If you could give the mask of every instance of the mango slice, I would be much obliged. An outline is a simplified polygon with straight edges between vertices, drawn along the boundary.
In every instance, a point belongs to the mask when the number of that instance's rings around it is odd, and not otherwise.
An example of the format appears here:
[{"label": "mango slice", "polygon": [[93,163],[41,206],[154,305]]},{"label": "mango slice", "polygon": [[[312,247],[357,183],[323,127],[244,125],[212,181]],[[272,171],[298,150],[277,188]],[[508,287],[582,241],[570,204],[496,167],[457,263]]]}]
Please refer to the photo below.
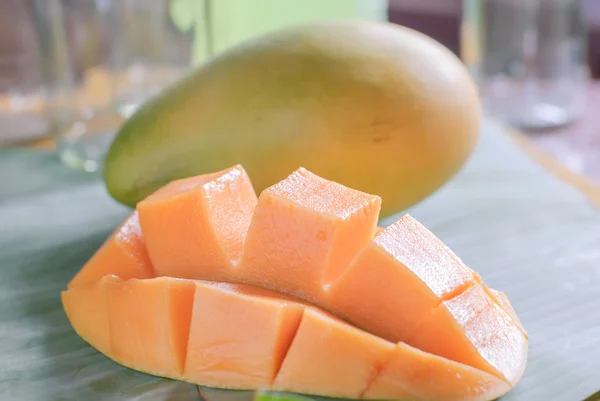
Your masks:
[{"label": "mango slice", "polygon": [[181,378],[184,367],[190,324],[195,286],[193,281],[173,278],[162,277],[143,280],[132,279],[127,281],[106,283],[106,293],[108,308],[110,335],[110,357],[120,363],[138,370],[172,378]]},{"label": "mango slice", "polygon": [[314,394],[327,394],[334,397],[359,398],[377,374],[393,349],[394,345],[382,339],[358,329],[320,310],[310,308],[305,310],[302,321],[273,385],[273,389],[287,391]]},{"label": "mango slice", "polygon": [[483,284],[483,289],[490,298],[507,313],[523,332],[527,337],[527,333],[524,328],[515,310],[510,302],[508,298],[505,293],[490,288]]},{"label": "mango slice", "polygon": [[148,255],[140,226],[138,214],[135,210],[105,242],[68,284],[68,288],[93,284],[106,275],[115,275],[125,280],[132,278],[149,278],[154,277],[154,271]]},{"label": "mango slice", "polygon": [[270,387],[299,325],[304,306],[285,297],[264,290],[242,285],[197,282],[184,375],[190,381],[214,387],[243,389],[266,388]]},{"label": "mango slice", "polygon": [[110,356],[110,347],[109,314],[105,292],[106,284],[109,283],[122,282],[119,278],[111,275],[107,275],[91,285],[74,287],[62,292],[61,296],[63,307],[72,326],[79,336],[99,351]]},{"label": "mango slice", "polygon": [[172,182],[138,204],[137,211],[112,235],[62,293],[64,309],[79,335],[115,361],[145,372],[214,387],[242,389],[270,389],[336,397],[441,401],[486,401],[510,391],[522,375],[527,361],[527,334],[506,295],[491,288],[425,227],[407,215],[385,229],[376,226],[382,199],[324,179],[301,168],[257,197],[241,165],[220,172]]},{"label": "mango slice", "polygon": [[248,231],[243,258],[236,279],[312,301],[320,300],[323,289],[345,269],[354,257],[372,238],[376,228],[381,202],[379,197],[351,189],[317,176],[301,168],[285,179],[262,192]]},{"label": "mango slice", "polygon": [[327,298],[330,308],[360,327],[391,341],[406,341],[411,338],[426,316],[444,300],[449,298],[475,283],[472,273],[448,248],[427,229],[410,216],[406,215],[377,235],[364,249],[352,264],[332,286]]},{"label": "mango slice", "polygon": [[252,185],[242,166],[235,166],[220,172],[174,181],[155,192],[137,205],[140,216],[140,221],[149,254],[157,276],[166,276],[188,278],[208,278],[223,281],[230,275],[232,266],[236,263],[240,256],[252,214],[257,201]]},{"label": "mango slice", "polygon": [[[454,360],[485,371],[504,379],[513,384],[519,380],[524,370],[527,353],[527,338],[507,313],[490,299],[478,284],[452,299],[442,302],[425,320],[423,324],[410,340],[409,343],[419,349]],[[444,333],[444,341],[440,341],[439,333]]]},{"label": "mango slice", "polygon": [[214,387],[244,389],[264,388],[338,397],[442,401],[467,400],[490,400],[507,392],[512,387],[506,381],[475,368],[432,354],[424,352],[402,343],[394,344],[357,328],[313,306],[287,296],[252,286],[178,279],[163,277],[143,280],[133,279],[123,281],[114,276],[107,276],[92,286],[71,289],[63,292],[63,301],[71,322],[81,336],[117,362],[144,372]]},{"label": "mango slice", "polygon": [[390,358],[375,380],[370,385],[362,397],[373,399],[385,399],[453,401],[459,400],[484,401],[497,398],[509,391],[511,386],[502,379],[469,366],[448,360],[429,353],[424,352],[403,343],[398,343],[391,353]]},{"label": "mango slice", "polygon": [[487,295],[511,317],[515,324],[517,324],[521,330],[522,330],[526,337],[528,336],[526,331],[520,321],[516,312],[508,298],[504,293],[491,288],[486,285],[480,275],[472,270],[472,272],[476,280],[481,286]]}]

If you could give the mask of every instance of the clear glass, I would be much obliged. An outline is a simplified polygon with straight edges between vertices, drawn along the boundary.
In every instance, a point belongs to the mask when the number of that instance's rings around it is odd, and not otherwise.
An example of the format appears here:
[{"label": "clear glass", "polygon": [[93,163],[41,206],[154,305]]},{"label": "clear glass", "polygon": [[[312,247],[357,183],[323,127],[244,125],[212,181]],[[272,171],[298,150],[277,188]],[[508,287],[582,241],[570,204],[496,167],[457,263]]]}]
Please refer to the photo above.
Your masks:
[{"label": "clear glass", "polygon": [[112,5],[115,18],[112,30],[114,44],[112,63],[117,75],[117,101],[119,109],[126,116],[132,113],[141,102],[158,92],[161,88],[182,76],[190,66],[197,66],[214,56],[245,40],[261,34],[291,25],[311,21],[334,19],[368,19],[387,20],[387,0],[275,0],[113,0]]},{"label": "clear glass", "polygon": [[1,0],[0,5],[0,146],[36,139],[49,134],[50,128],[45,112],[45,96],[43,84],[43,77],[39,61],[40,55],[37,41],[32,2],[23,0]]},{"label": "clear glass", "polygon": [[[175,0],[113,0],[112,5],[112,47],[111,64],[116,81],[115,104],[121,115],[127,117],[135,111],[139,105],[182,76],[191,68],[194,54],[194,41],[204,41],[206,37],[203,25],[196,27],[197,31],[190,29],[179,29],[173,20],[172,9]],[[188,1],[188,3],[202,6],[202,2]],[[200,62],[209,55],[204,54]]]},{"label": "clear glass", "polygon": [[115,131],[122,120],[113,106],[114,88],[114,79],[110,67],[110,7],[106,1],[81,0],[37,0],[35,4],[36,8],[39,47],[41,51],[47,91],[47,109],[56,139],[58,153],[62,161],[68,166],[88,171],[97,170]]},{"label": "clear glass", "polygon": [[124,120],[142,103],[190,69],[193,35],[179,31],[170,20],[168,9],[169,0],[37,0],[37,23],[48,96],[48,112],[55,131],[58,153],[62,161],[68,166],[87,171],[96,171],[100,166],[115,133]]},{"label": "clear glass", "polygon": [[37,7],[37,22],[44,69],[47,73],[49,99],[48,106],[57,135],[58,150],[61,158],[67,165],[89,171],[98,169],[110,142],[119,125],[149,98],[196,66],[206,61],[211,57],[251,37],[289,25],[310,21],[332,19],[387,19],[387,0],[381,0],[275,0],[35,0]]},{"label": "clear glass", "polygon": [[121,113],[127,117],[146,99],[187,72],[189,66],[197,66],[214,56],[252,37],[290,25],[311,21],[334,19],[360,19],[387,20],[387,0],[238,0],[120,0],[114,0],[113,7],[116,17],[114,25],[113,66],[117,75],[117,86],[116,100]]},{"label": "clear glass", "polygon": [[581,2],[577,0],[464,0],[463,7],[462,42],[462,56],[478,82],[485,110],[489,113],[515,126],[528,129],[545,129],[566,124],[579,117],[583,110],[588,72],[586,61],[586,32]]}]

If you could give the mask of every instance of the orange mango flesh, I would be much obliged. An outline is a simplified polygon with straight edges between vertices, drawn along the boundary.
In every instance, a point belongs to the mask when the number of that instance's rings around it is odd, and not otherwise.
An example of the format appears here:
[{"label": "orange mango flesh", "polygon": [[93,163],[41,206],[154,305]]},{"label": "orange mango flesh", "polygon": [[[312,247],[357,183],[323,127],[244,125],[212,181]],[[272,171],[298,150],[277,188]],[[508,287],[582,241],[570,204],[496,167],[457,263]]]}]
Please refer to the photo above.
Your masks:
[{"label": "orange mango flesh", "polygon": [[181,378],[184,367],[195,286],[194,281],[162,277],[145,280],[132,279],[127,281],[106,284],[106,293],[108,308],[110,335],[110,357],[121,363],[138,370],[172,378]]},{"label": "orange mango flesh", "polygon": [[382,339],[358,329],[336,318],[317,309],[310,308],[305,310],[300,326],[273,385],[273,389],[278,390],[314,394],[325,394],[335,397],[360,398],[370,382],[374,379],[395,346]]},{"label": "orange mango flesh", "polygon": [[[76,332],[114,360],[139,370],[209,386],[232,388],[270,388],[339,397],[396,398],[436,400],[486,400],[508,391],[521,377],[527,357],[527,336],[505,294],[492,290],[433,234],[408,215],[386,229],[376,228],[381,199],[320,178],[302,168],[261,194],[258,203],[249,179],[240,165],[221,172],[172,182],[138,204],[135,212],[72,281],[63,296],[64,306]],[[103,274],[120,272],[129,280],[97,282]],[[170,277],[250,284],[255,286],[174,279]],[[354,327],[316,308],[321,307],[349,321]],[[107,317],[93,324],[89,314]],[[442,388],[429,389],[431,382],[444,383]],[[304,301],[270,292],[266,289],[288,294]],[[89,312],[95,302],[106,306]],[[145,264],[131,264],[130,260],[144,260]],[[123,235],[134,240],[117,242]],[[140,280],[154,275],[167,277]]]},{"label": "orange mango flesh", "polygon": [[110,274],[118,276],[123,279],[136,278],[149,278],[154,277],[153,269],[147,253],[139,222],[138,213],[134,211],[123,223],[106,241],[69,283],[68,288],[93,284],[105,276]]},{"label": "orange mango flesh", "polygon": [[527,337],[527,334],[515,310],[510,302],[508,298],[505,293],[490,288],[485,285],[484,284],[483,288],[487,295],[511,317],[514,322],[523,332]]},{"label": "orange mango flesh", "polygon": [[[525,367],[527,351],[527,339],[524,334],[507,313],[489,298],[481,286],[475,285],[454,298],[443,302],[426,318],[422,326],[414,334],[409,343],[419,349],[454,360],[485,371],[504,379],[514,385],[520,379]],[[444,340],[440,341],[440,333],[443,333]]]},{"label": "orange mango flesh", "polygon": [[[74,328],[84,326],[85,330],[77,330],[81,336],[117,362],[145,372],[209,386],[231,388],[266,388],[329,396],[378,399],[463,400],[490,400],[508,391],[511,387],[503,380],[471,367],[420,351],[402,343],[396,345],[357,328],[315,307],[289,297],[251,286],[165,278],[123,281],[113,276],[108,276],[92,286],[71,289],[63,293],[65,308]],[[73,305],[81,308],[73,314]],[[98,341],[98,333],[103,333],[102,339]]]},{"label": "orange mango flesh", "polygon": [[95,283],[87,286],[80,286],[66,290],[61,293],[62,304],[68,318],[73,328],[79,336],[99,351],[109,356],[110,351],[109,316],[105,291],[106,283],[120,282],[121,280],[115,276],[108,275],[102,278]]},{"label": "orange mango flesh", "polygon": [[321,178],[303,169],[299,169],[284,180],[263,191],[260,196],[246,239],[244,254],[236,277],[241,281],[282,292],[314,302],[319,300],[324,287],[342,273],[353,258],[373,237],[381,204],[381,199]]},{"label": "orange mango flesh", "polygon": [[487,295],[511,317],[514,322],[522,331],[526,337],[528,337],[527,333],[519,319],[517,314],[511,303],[506,295],[502,292],[493,289],[488,287],[483,281],[480,275],[473,271],[472,272],[478,284],[480,284]]},{"label": "orange mango flesh", "polygon": [[257,201],[253,187],[244,169],[239,165],[220,172],[174,181],[155,192],[137,205],[141,224],[148,251],[157,276],[166,276],[186,278],[208,278],[223,281],[228,278],[233,267],[239,259],[252,214]]},{"label": "orange mango flesh", "polygon": [[299,325],[304,306],[283,296],[247,286],[239,285],[197,282],[184,377],[190,381],[214,387],[244,389],[267,388],[271,385]]},{"label": "orange mango flesh", "polygon": [[330,308],[361,328],[391,341],[406,341],[411,338],[425,317],[444,300],[450,298],[475,283],[470,270],[444,245],[419,223],[407,214],[375,237],[331,288],[328,297]]},{"label": "orange mango flesh", "polygon": [[385,366],[364,393],[363,397],[373,399],[399,399],[422,400],[453,401],[457,400],[484,401],[497,398],[509,391],[511,387],[502,379],[469,366],[448,360],[429,353],[424,352],[403,343],[398,343],[392,352],[390,357]]}]

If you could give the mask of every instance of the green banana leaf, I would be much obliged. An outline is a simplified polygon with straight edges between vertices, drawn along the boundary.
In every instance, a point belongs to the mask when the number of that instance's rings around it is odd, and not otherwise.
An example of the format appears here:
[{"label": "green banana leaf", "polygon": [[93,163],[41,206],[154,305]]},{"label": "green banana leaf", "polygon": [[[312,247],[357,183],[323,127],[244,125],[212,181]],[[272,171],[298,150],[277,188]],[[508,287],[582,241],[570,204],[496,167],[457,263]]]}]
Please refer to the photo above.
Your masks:
[{"label": "green banana leaf", "polygon": [[200,386],[199,389],[199,393],[203,400],[208,401],[340,401],[344,399],[300,394],[274,391],[260,390],[256,391],[240,390],[227,390]]},{"label": "green banana leaf", "polygon": [[[410,212],[435,232],[492,286],[508,294],[530,335],[530,356],[525,376],[515,389],[503,399],[509,401],[580,401],[600,389],[600,212],[593,208],[580,193],[556,178],[528,158],[494,124],[486,123],[478,149],[464,170],[448,185]],[[108,197],[100,178],[62,168],[53,153],[19,150],[2,150],[0,154],[0,400],[183,400],[240,401],[253,399],[285,401],[301,397],[267,392],[251,393],[204,389],[199,392],[195,386],[142,374],[117,365],[90,347],[73,332],[62,310],[59,294],[67,282],[129,211]]]}]

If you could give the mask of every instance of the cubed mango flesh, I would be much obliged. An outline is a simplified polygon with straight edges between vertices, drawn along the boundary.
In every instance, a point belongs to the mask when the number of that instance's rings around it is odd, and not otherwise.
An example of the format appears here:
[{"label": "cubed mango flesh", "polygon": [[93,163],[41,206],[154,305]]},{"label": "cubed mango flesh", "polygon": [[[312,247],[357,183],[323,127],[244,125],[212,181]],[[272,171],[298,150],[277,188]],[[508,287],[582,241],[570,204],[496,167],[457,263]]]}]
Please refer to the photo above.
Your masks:
[{"label": "cubed mango flesh", "polygon": [[236,277],[244,282],[279,291],[314,302],[320,299],[323,289],[340,275],[355,256],[372,238],[376,228],[381,202],[379,197],[348,188],[317,176],[301,168],[285,179],[262,192],[248,231],[243,257]]},{"label": "cubed mango flesh", "polygon": [[266,388],[337,397],[380,399],[409,399],[435,401],[482,401],[498,397],[512,388],[522,375],[527,357],[527,335],[505,294],[488,288],[479,275],[470,269],[434,235],[409,215],[384,229],[376,226],[382,199],[318,177],[302,168],[263,192],[258,201],[244,168],[236,166],[221,172],[174,181],[145,199],[71,282],[62,296],[64,307],[74,328],[85,340],[116,361],[142,371],[208,386],[242,389]]},{"label": "cubed mango flesh", "polygon": [[[445,357],[485,371],[514,384],[520,379],[525,367],[527,352],[527,338],[514,320],[488,296],[480,285],[475,285],[454,298],[444,301],[430,313],[408,343],[421,350]],[[440,340],[440,333],[443,333],[443,340]]]},{"label": "cubed mango flesh", "polygon": [[503,380],[495,376],[472,367],[421,351],[401,342],[396,345],[384,367],[373,382],[369,386],[362,397],[372,399],[385,399],[453,401],[461,400],[476,401],[485,401],[499,397],[509,391],[511,386]]},{"label": "cubed mango flesh", "polygon": [[527,333],[524,328],[514,308],[505,293],[493,289],[483,284],[483,288],[487,295],[511,317],[514,322],[523,332],[527,337]]},{"label": "cubed mango flesh", "polygon": [[68,284],[68,288],[93,284],[106,275],[115,275],[124,280],[131,278],[138,278],[142,279],[154,277],[154,272],[148,255],[140,226],[138,213],[134,211],[95,253],[85,265]]},{"label": "cubed mango flesh", "polygon": [[77,286],[61,292],[62,305],[73,328],[79,336],[99,351],[107,355],[111,354],[110,342],[109,315],[106,295],[105,290],[107,283],[117,283],[122,282],[118,277],[111,275],[107,275],[96,282],[86,286]]},{"label": "cubed mango flesh", "polygon": [[394,347],[392,343],[356,328],[318,309],[306,308],[297,333],[282,364],[279,372],[273,384],[273,389],[278,390],[314,394],[327,394],[332,397],[359,398],[372,380],[376,377]]},{"label": "cubed mango flesh", "polygon": [[474,283],[474,278],[470,270],[438,239],[427,229],[410,216],[406,215],[380,233],[363,249],[350,266],[331,287],[327,299],[329,308],[365,330],[394,342],[408,340],[420,325],[425,317],[444,300],[452,297]]},{"label": "cubed mango flesh", "polygon": [[522,324],[514,308],[506,295],[502,292],[496,290],[489,287],[484,283],[482,278],[479,274],[472,270],[472,272],[478,284],[480,284],[483,289],[490,298],[507,313],[523,332],[527,337],[527,333]]},{"label": "cubed mango flesh", "polygon": [[165,277],[143,280],[132,279],[127,281],[106,284],[111,346],[111,357],[118,362],[138,370],[172,378],[181,378],[185,361],[195,286],[194,281]]},{"label": "cubed mango flesh", "polygon": [[480,370],[436,355],[424,352],[402,343],[394,344],[351,325],[326,312],[299,300],[260,288],[244,285],[186,280],[162,277],[153,279],[124,281],[108,275],[93,286],[74,288],[63,292],[63,301],[71,322],[81,336],[116,361],[144,372],[214,387],[245,389],[263,388],[349,398],[430,400],[441,401],[484,401],[503,395],[512,386],[502,379]]},{"label": "cubed mango flesh", "polygon": [[149,196],[137,205],[148,252],[157,276],[166,276],[184,278],[205,278],[217,280],[224,280],[229,277],[240,256],[248,228],[257,200],[253,187],[244,169],[240,166],[235,166],[228,169],[215,173],[173,181]]},{"label": "cubed mango flesh", "polygon": [[250,286],[219,283],[196,282],[195,297],[184,376],[189,381],[215,387],[243,389],[266,388],[270,387],[300,323],[304,305],[293,301],[288,297]]}]

